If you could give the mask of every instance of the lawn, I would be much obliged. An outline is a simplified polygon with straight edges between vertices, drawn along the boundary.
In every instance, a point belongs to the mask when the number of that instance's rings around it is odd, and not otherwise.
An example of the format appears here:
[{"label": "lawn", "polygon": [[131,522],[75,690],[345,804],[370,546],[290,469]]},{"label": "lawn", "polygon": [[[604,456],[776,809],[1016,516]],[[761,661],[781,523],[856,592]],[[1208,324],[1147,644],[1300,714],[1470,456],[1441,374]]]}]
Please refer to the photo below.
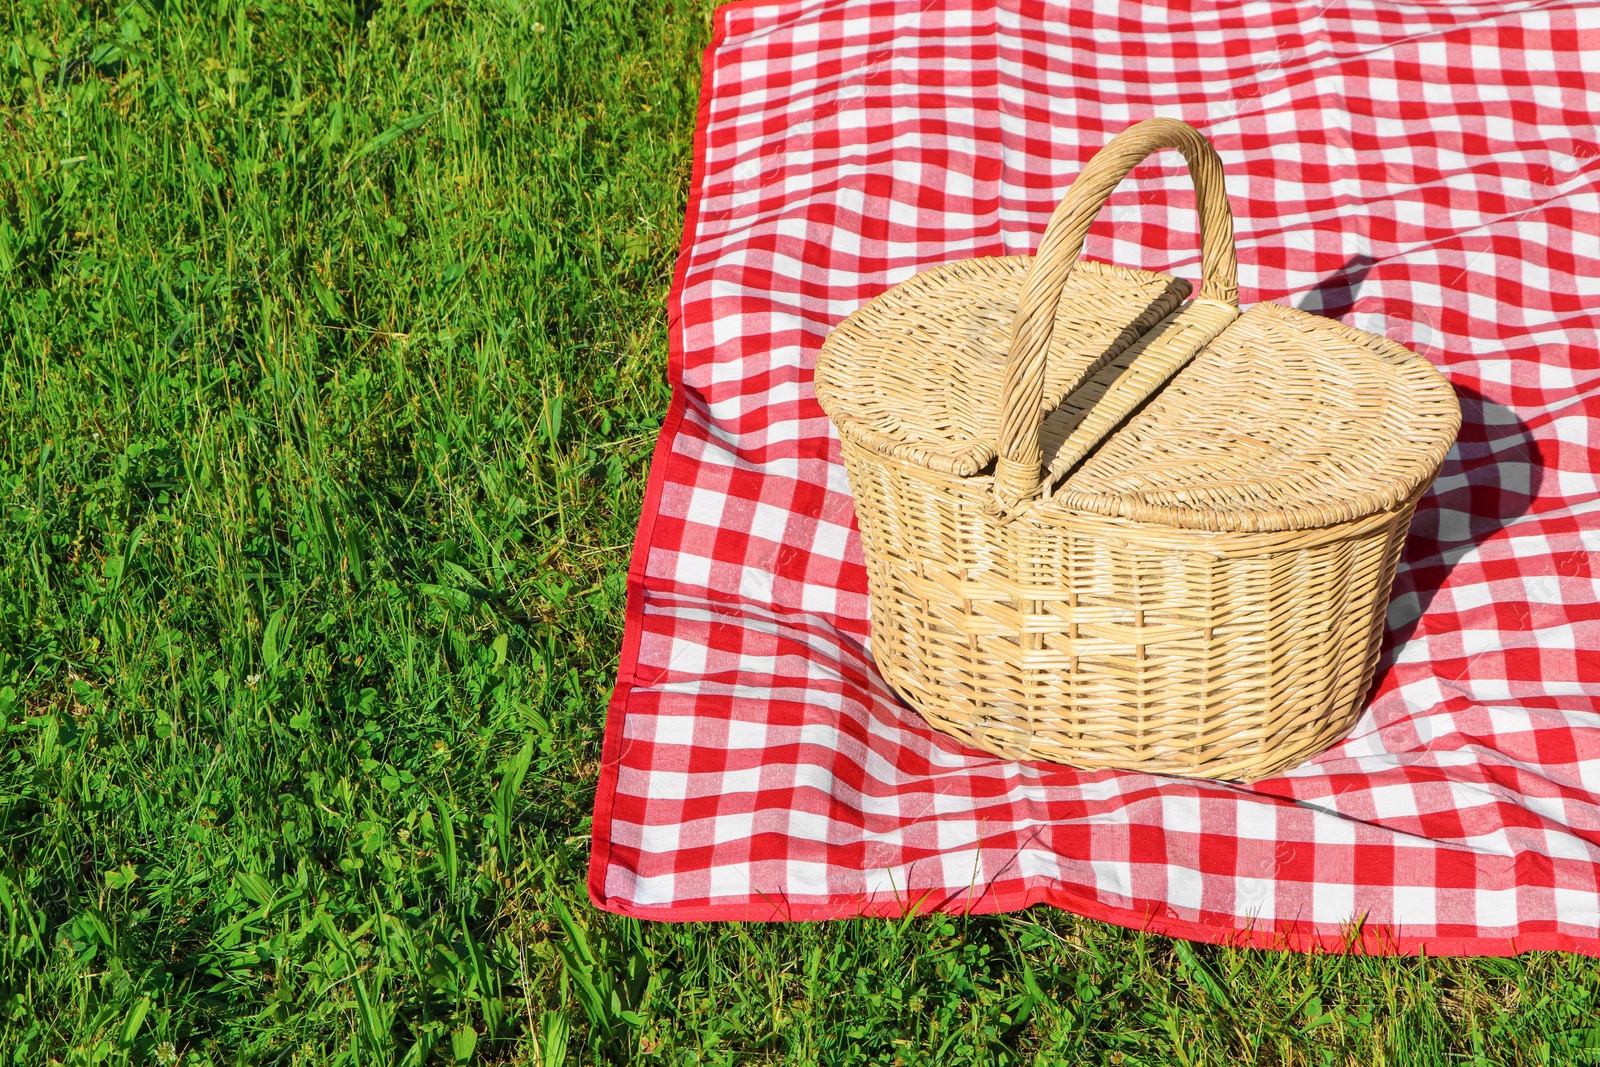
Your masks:
[{"label": "lawn", "polygon": [[57,3],[12,0],[0,49],[0,812],[0,1064],[232,1064],[667,1063],[1552,1064],[1600,1060],[1600,969],[1560,954],[1474,961],[1303,956],[1188,946],[1045,910],[1004,917],[746,926],[650,925],[595,913],[582,890],[599,744],[621,636],[626,560],[656,430],[667,406],[665,300],[686,198],[701,49],[710,36],[710,0],[481,0]]}]

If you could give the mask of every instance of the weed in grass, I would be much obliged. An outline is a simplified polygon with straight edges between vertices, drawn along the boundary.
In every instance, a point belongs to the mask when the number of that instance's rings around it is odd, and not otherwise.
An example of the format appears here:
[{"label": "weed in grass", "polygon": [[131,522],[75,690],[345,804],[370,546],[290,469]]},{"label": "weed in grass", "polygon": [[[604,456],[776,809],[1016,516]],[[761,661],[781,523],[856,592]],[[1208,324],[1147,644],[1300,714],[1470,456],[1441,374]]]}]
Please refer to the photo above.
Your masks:
[{"label": "weed in grass", "polygon": [[1600,1060],[1595,964],[1559,955],[1483,961],[1342,959],[1184,946],[1049,912],[958,922],[945,917],[790,926],[653,926],[594,913],[581,889],[603,714],[620,638],[626,560],[652,438],[666,403],[664,301],[686,196],[700,49],[710,34],[702,0],[446,0],[73,4],[23,0],[5,8],[0,83],[0,1061],[21,1064],[797,1063],[1554,1064]]}]

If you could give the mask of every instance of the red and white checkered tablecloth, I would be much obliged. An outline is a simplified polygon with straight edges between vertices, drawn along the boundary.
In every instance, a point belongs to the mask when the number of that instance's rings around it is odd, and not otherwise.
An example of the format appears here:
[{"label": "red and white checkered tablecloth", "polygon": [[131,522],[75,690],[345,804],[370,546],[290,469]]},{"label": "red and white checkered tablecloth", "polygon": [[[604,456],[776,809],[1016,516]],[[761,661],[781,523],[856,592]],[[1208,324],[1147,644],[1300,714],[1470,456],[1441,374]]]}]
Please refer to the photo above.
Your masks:
[{"label": "red and white checkered tablecloth", "polygon": [[[1188,938],[1306,949],[1354,944],[1367,951],[1495,954],[1555,948],[1600,954],[1600,132],[1600,5],[1570,2],[1416,3],[1349,0],[1202,5],[1114,0],[792,0],[724,6],[706,62],[691,197],[670,313],[672,400],[653,463],[630,576],[627,628],[596,800],[590,893],[601,908],[655,919],[816,919],[932,908],[990,913],[1045,902],[1119,924]],[[885,688],[870,659],[862,552],[836,440],[810,388],[815,353],[829,329],[863,302],[920,269],[958,258],[1030,252],[1068,181],[1113,133],[1154,114],[1197,124],[1223,155],[1237,227],[1242,303],[1271,299],[1322,312],[1418,348],[1446,373],[1462,397],[1465,425],[1434,490],[1419,507],[1389,610],[1386,652],[1369,706],[1348,741],[1297,770],[1248,786],[1000,761],[935,734]],[[1197,277],[1194,201],[1180,157],[1170,153],[1137,169],[1090,235],[1088,256]]]}]

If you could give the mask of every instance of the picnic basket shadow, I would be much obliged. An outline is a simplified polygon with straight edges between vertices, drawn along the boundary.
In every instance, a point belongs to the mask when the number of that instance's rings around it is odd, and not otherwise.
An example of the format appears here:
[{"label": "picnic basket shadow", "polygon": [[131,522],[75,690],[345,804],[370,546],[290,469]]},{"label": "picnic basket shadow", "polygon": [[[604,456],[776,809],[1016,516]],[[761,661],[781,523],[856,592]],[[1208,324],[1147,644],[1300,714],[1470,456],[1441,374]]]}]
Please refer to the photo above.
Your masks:
[{"label": "picnic basket shadow", "polygon": [[[1270,302],[1239,311],[1232,223],[1217,152],[1191,125],[1153,118],[1123,131],[1090,161],[1053,214],[1036,255],[969,259],[922,272],[863,306],[829,333],[816,364],[815,393],[837,429],[858,515],[869,578],[872,652],[886,680],[935,727],[1001,757],[1250,781],[1292,766],[1341,739],[1354,723],[1378,656],[1385,606],[1415,504],[1435,478],[1461,421],[1452,388],[1424,358],[1386,339]],[[1092,221],[1119,181],[1149,154],[1167,147],[1182,151],[1192,175],[1201,227],[1203,285],[1192,301],[1188,283],[1167,275],[1077,259]]]}]

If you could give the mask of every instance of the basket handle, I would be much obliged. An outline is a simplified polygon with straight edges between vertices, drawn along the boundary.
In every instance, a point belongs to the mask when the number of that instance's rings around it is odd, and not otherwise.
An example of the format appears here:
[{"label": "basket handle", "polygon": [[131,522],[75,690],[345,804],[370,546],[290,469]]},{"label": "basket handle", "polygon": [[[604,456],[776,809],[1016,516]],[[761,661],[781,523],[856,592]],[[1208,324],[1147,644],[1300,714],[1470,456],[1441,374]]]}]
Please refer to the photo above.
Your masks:
[{"label": "basket handle", "polygon": [[1199,298],[1238,305],[1237,270],[1231,212],[1224,187],[1222,164],[1214,148],[1198,130],[1183,121],[1154,117],[1131,126],[1108,142],[1081,171],[1052,215],[1021,290],[1002,395],[1002,412],[994,488],[999,512],[1007,514],[1038,493],[1042,482],[1042,453],[1038,434],[1043,415],[1046,362],[1057,305],[1094,219],[1120,181],[1146,157],[1164,148],[1178,148],[1186,159],[1195,190],[1201,235],[1203,282]]}]

